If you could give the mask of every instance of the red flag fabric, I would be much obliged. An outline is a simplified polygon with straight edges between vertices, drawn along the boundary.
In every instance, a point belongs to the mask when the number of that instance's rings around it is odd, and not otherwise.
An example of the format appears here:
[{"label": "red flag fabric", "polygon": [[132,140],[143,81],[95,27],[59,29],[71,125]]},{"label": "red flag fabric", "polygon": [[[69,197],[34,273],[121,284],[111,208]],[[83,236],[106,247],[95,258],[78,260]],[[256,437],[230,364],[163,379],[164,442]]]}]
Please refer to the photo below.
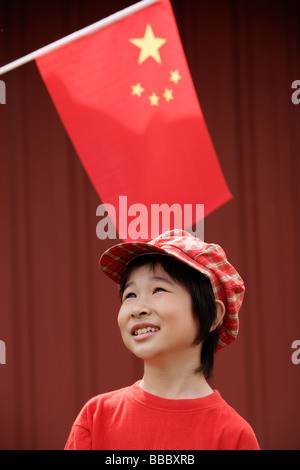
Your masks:
[{"label": "red flag fabric", "polygon": [[[190,206],[192,214],[192,223],[197,222],[196,206],[203,203],[205,216],[210,213],[232,197],[229,191],[208,132],[192,81],[169,0],[161,0],[91,34],[76,40],[36,59],[37,66],[72,142],[95,188],[115,223],[121,238],[128,240],[138,238],[132,234],[137,233],[140,239],[148,239],[159,234],[150,225],[155,223],[150,211],[164,204],[167,209]],[[190,220],[182,218],[182,225],[178,227],[178,219],[174,216],[166,230],[177,228],[188,228]],[[126,231],[131,218],[136,230]],[[144,214],[141,208],[147,209]]]}]

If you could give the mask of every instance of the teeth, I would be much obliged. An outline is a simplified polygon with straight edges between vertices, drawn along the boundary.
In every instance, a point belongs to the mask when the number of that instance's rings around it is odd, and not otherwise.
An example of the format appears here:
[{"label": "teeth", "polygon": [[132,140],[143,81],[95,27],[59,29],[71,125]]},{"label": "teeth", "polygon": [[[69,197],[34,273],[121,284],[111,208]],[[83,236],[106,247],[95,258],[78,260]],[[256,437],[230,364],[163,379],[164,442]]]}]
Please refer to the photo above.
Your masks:
[{"label": "teeth", "polygon": [[134,331],[134,335],[138,335],[147,333],[148,332],[154,332],[159,330],[159,328],[155,327],[148,327],[146,328],[138,329]]}]

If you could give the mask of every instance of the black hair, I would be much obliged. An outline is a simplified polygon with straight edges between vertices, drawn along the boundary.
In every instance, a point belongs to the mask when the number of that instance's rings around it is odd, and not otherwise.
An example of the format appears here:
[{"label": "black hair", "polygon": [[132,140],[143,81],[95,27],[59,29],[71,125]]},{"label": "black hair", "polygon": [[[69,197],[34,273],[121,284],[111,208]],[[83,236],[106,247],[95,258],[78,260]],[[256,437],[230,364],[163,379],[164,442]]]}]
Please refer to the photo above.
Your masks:
[{"label": "black hair", "polygon": [[219,336],[218,327],[210,331],[216,318],[216,305],[211,283],[208,277],[193,268],[171,256],[156,254],[148,254],[135,257],[129,264],[123,274],[120,284],[120,297],[122,297],[128,278],[133,270],[144,265],[150,265],[154,271],[156,264],[160,264],[162,267],[174,281],[180,284],[189,292],[192,302],[192,310],[195,317],[199,323],[199,329],[194,344],[200,344],[202,341],[202,347],[199,367],[194,372],[202,372],[206,379],[212,377],[215,350]]}]

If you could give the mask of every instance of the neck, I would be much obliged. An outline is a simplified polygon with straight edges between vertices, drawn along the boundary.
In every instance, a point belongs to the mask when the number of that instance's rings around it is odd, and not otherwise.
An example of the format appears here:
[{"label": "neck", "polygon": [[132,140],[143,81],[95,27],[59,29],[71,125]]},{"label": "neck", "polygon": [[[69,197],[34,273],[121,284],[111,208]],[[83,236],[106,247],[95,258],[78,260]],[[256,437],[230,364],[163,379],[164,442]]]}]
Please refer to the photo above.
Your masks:
[{"label": "neck", "polygon": [[185,399],[200,398],[211,394],[213,391],[209,385],[201,372],[195,373],[194,369],[190,369],[186,367],[178,365],[170,367],[166,366],[159,366],[145,362],[144,369],[144,375],[140,385],[146,392],[165,398],[174,399]]}]

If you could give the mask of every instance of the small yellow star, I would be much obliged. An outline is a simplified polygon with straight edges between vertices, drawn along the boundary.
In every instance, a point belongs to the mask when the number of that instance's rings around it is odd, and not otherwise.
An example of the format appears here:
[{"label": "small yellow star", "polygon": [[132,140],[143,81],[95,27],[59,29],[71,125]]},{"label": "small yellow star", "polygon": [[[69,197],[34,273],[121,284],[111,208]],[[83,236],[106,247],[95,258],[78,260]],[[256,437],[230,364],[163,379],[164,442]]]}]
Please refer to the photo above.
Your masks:
[{"label": "small yellow star", "polygon": [[131,94],[136,96],[141,97],[142,93],[144,92],[144,88],[142,88],[140,83],[135,84],[137,85],[133,85],[131,86],[132,90]]},{"label": "small yellow star", "polygon": [[171,71],[170,74],[170,81],[175,82],[173,83],[178,84],[179,80],[183,77],[181,77],[178,70],[174,70],[176,71]]},{"label": "small yellow star", "polygon": [[160,38],[155,37],[152,29],[149,23],[146,27],[145,33],[143,38],[137,38],[129,39],[130,42],[141,49],[138,61],[139,65],[147,59],[147,58],[152,57],[156,62],[160,64],[161,60],[159,52],[159,48],[166,42],[166,39]]},{"label": "small yellow star", "polygon": [[159,96],[158,97],[154,91],[151,96],[148,97],[150,101],[150,105],[153,106],[158,106]]},{"label": "small yellow star", "polygon": [[163,96],[168,103],[169,101],[174,99],[173,94],[173,90],[171,89],[165,88],[165,90]]}]

